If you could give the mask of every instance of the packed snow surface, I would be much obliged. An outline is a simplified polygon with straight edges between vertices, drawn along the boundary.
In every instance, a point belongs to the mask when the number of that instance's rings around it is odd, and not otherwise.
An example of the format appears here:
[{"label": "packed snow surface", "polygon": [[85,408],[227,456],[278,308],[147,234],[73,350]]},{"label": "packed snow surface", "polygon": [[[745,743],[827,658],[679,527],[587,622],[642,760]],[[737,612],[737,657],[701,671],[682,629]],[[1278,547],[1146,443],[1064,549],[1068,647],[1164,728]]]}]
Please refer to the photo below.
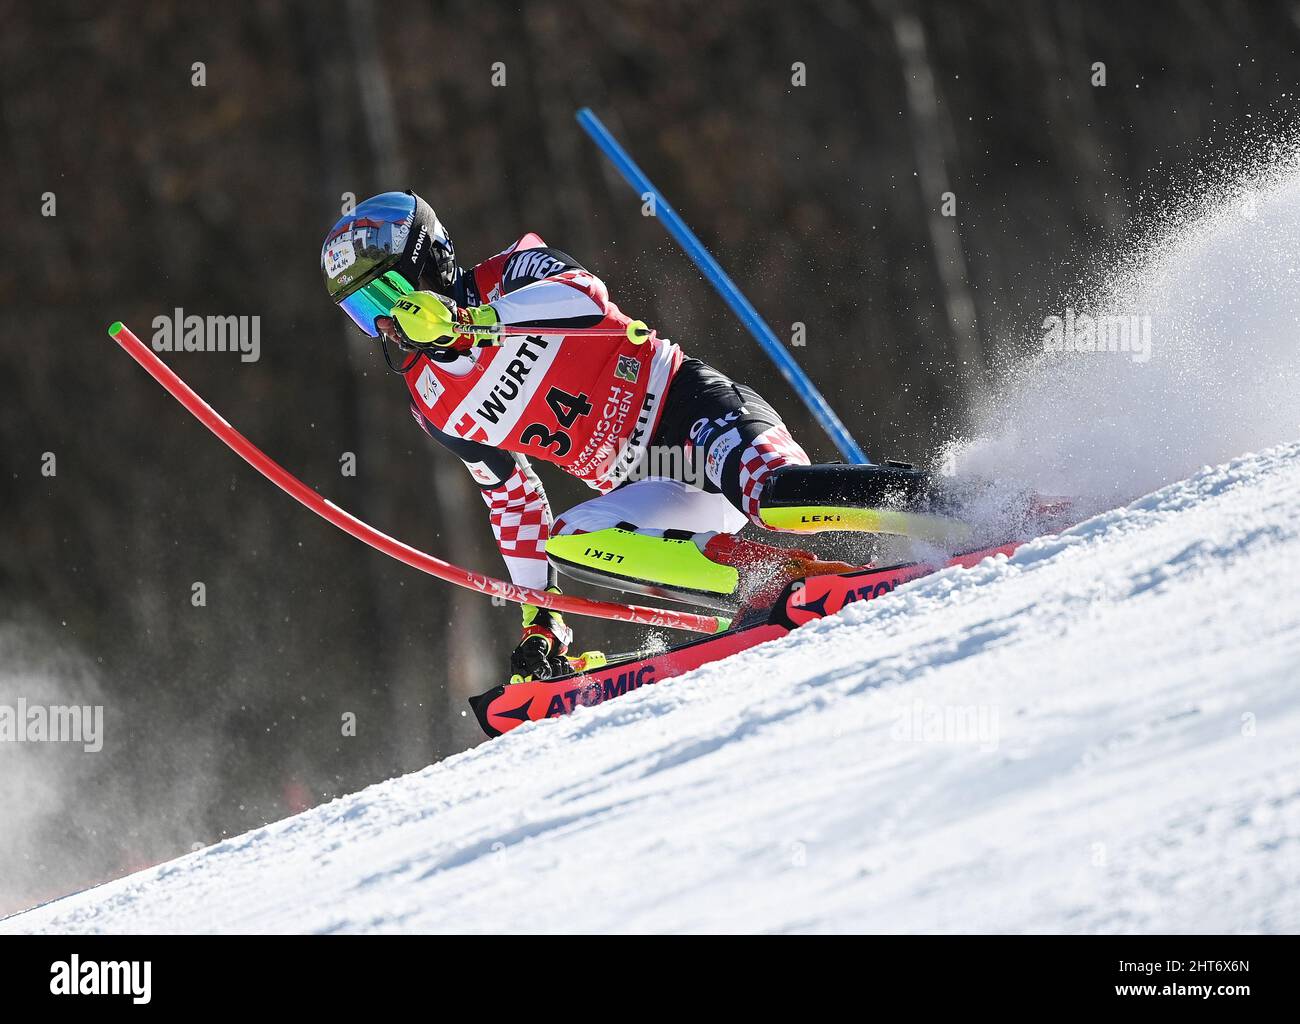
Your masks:
[{"label": "packed snow surface", "polygon": [[926,578],[752,651],[560,720],[532,724],[443,762],[209,848],[5,920],[6,932],[839,931],[1176,932],[1297,931],[1300,921],[1300,444],[1288,444],[1211,468],[1006,557]]}]

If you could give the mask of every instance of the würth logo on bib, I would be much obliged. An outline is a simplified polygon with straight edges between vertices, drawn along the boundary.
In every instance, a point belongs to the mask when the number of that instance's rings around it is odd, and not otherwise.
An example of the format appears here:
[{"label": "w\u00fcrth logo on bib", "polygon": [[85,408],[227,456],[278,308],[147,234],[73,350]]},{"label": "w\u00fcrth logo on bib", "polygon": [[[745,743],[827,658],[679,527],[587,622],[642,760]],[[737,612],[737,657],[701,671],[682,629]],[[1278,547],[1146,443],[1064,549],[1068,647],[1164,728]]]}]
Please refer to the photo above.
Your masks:
[{"label": "w\u00fcrth logo on bib", "polygon": [[517,357],[509,360],[499,378],[476,411],[476,417],[495,425],[505,416],[509,405],[522,395],[526,403],[528,395],[525,381],[538,363],[540,357],[536,349],[547,349],[550,343],[540,336],[527,336],[518,346]]},{"label": "w\u00fcrth logo on bib", "polygon": [[515,428],[560,350],[557,339],[528,334],[512,346],[500,348],[487,362],[479,379],[447,412],[445,421],[458,436],[495,446],[501,444]]}]

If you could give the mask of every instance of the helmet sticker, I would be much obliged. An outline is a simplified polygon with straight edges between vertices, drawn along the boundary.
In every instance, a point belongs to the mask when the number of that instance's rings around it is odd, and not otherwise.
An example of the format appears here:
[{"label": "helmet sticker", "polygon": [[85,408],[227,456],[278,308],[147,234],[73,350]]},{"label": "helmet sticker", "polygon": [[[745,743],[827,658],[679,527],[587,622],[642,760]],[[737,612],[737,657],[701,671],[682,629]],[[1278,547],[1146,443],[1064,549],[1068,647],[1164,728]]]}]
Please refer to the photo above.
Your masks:
[{"label": "helmet sticker", "polygon": [[356,260],[355,248],[350,238],[340,237],[330,244],[324,252],[324,269],[329,278],[333,279],[354,264]]}]

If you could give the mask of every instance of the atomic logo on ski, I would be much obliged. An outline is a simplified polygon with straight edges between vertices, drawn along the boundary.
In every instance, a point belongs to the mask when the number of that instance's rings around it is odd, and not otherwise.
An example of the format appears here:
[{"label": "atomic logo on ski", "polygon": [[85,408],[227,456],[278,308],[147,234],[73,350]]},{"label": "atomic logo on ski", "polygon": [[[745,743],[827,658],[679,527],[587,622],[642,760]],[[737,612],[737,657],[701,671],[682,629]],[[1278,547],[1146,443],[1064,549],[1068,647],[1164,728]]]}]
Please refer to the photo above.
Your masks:
[{"label": "atomic logo on ski", "polygon": [[502,717],[524,722],[530,720],[529,712],[534,698],[530,696],[523,704],[512,710],[506,711],[495,712]]},{"label": "atomic logo on ski", "polygon": [[829,596],[829,592],[824,592],[814,600],[807,600],[802,597],[804,587],[800,592],[790,600],[792,605],[819,617],[827,615],[826,602]]}]

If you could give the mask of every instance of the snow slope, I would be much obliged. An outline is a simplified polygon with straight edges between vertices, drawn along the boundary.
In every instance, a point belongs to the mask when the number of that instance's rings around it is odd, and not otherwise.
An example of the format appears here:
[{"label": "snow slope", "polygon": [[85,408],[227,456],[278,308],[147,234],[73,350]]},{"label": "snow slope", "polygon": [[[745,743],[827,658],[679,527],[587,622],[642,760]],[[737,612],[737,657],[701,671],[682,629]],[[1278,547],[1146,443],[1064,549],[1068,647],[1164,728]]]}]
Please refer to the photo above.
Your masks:
[{"label": "snow slope", "polygon": [[441,763],[182,858],[5,920],[0,930],[72,932],[696,931],[834,932],[839,931],[1296,931],[1300,926],[1300,625],[1300,444],[1288,444],[1211,469],[973,570],[949,570],[732,659],[559,721],[534,724]]}]

